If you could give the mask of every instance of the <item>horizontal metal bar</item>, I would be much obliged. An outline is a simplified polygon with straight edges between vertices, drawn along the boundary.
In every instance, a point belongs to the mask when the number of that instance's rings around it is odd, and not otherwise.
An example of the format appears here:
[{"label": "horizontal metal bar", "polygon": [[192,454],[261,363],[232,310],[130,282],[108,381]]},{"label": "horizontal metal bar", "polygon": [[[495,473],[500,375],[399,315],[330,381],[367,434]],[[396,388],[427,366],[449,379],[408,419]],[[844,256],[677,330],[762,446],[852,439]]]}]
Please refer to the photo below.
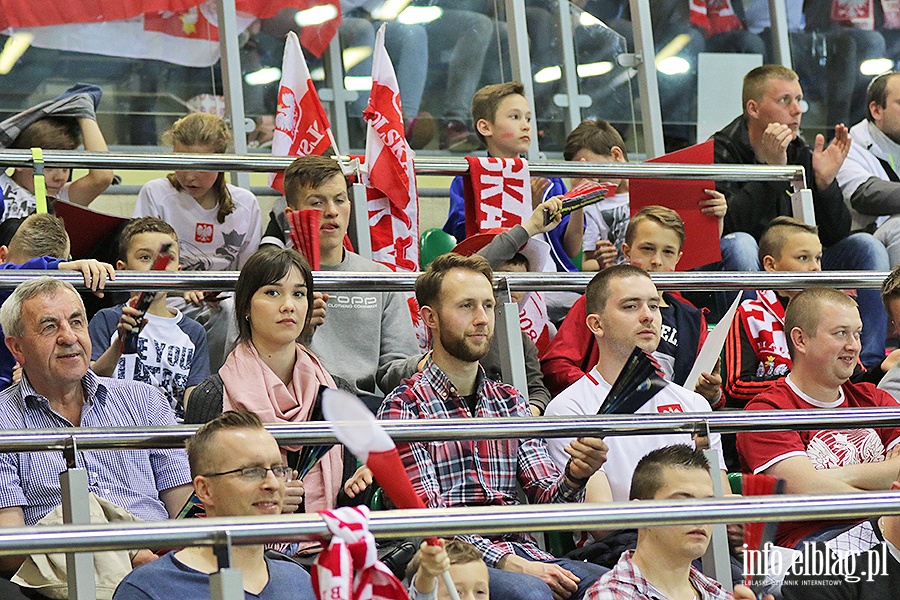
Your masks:
[{"label": "horizontal metal bar", "polygon": [[[528,530],[561,531],[680,525],[812,519],[863,518],[872,515],[900,513],[900,494],[880,493],[810,496],[774,496],[718,500],[656,501],[491,507],[385,511],[372,513],[368,527],[375,536],[385,537],[448,536],[471,533],[494,535]],[[228,532],[233,544],[258,544],[301,539],[314,539],[330,535],[318,514],[273,517],[193,519],[152,523],[143,522],[80,526],[69,525],[0,529],[0,556],[28,553],[102,551],[149,547],[158,548],[211,545],[221,541],[221,532]]]},{"label": "horizontal metal bar", "polygon": [[[592,163],[576,161],[535,161],[529,163],[529,172],[534,175],[567,177],[574,176],[591,176],[668,179],[743,180],[769,181],[774,180],[791,180],[795,186],[803,187],[803,166],[725,165],[695,165],[664,163]],[[111,153],[64,150],[46,150],[43,154],[44,164],[48,167],[75,168],[98,168],[136,170],[167,170],[171,169],[252,172],[269,172],[285,170],[296,157],[286,157],[261,154],[242,155],[220,154],[181,154]],[[456,175],[468,172],[468,162],[462,158],[416,157],[413,162],[417,175]],[[2,149],[0,153],[0,165],[7,167],[32,167],[31,151]]]},{"label": "horizontal metal bar", "polygon": [[[840,289],[879,289],[889,272],[883,271],[772,272],[771,272],[692,272],[650,273],[659,290],[700,291],[774,289],[802,289],[815,286],[832,287]],[[118,271],[115,280],[107,283],[107,290],[134,291],[189,290],[232,291],[240,273],[236,271],[141,271]],[[316,289],[331,292],[358,291],[413,291],[418,272],[377,273],[316,271],[314,275]],[[512,291],[566,291],[583,292],[595,273],[497,273],[494,280],[495,286],[503,285],[506,280]],[[79,289],[84,289],[82,274],[70,271],[2,270],[0,274],[0,290],[13,288],[23,282],[42,275],[48,275],[66,280]]]},{"label": "horizontal metal bar", "polygon": [[[484,418],[384,421],[380,422],[391,438],[398,442],[526,438],[558,438],[562,437],[688,433],[707,429],[720,433],[734,433],[742,431],[811,430],[837,427],[900,427],[900,411],[889,408],[851,408],[807,411],[724,411],[705,413],[670,413],[650,415],[604,415],[528,418]],[[165,427],[66,428],[56,429],[0,430],[0,452],[62,451],[72,438],[76,438],[78,450],[182,447],[198,426],[180,425]],[[269,424],[265,426],[281,444],[319,445],[337,443],[328,422],[313,421],[293,424]]]}]

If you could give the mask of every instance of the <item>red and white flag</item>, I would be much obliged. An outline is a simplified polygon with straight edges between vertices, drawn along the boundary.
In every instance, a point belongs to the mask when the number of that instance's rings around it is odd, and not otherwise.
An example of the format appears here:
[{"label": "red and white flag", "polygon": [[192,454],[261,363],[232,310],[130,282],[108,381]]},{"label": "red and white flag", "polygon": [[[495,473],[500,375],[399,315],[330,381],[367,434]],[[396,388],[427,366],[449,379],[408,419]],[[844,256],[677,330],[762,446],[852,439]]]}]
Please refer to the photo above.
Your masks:
[{"label": "red and white flag", "polygon": [[[272,143],[272,155],[283,156],[296,156],[319,155],[325,152],[331,144],[330,125],[326,114],[320,102],[296,34],[290,31],[286,39],[282,68],[282,77],[279,88],[274,137]],[[283,194],[283,171],[270,176],[270,186]]]},{"label": "red and white flag", "polygon": [[[19,32],[27,32],[33,35],[31,46],[120,57],[158,60],[191,67],[210,67],[219,60],[219,41],[215,0],[126,0],[99,2],[72,0],[53,3],[53,10],[47,10],[47,3],[41,0],[0,0],[0,32],[9,35]],[[237,28],[240,33],[256,20],[274,16],[283,8],[303,9],[325,4],[333,6],[335,16],[318,25],[304,27],[301,36],[304,46],[318,57],[322,54],[339,28],[341,21],[339,0],[236,0]]]},{"label": "red and white flag", "polygon": [[526,220],[532,214],[530,178],[527,161],[523,159],[511,159],[466,157],[469,164],[469,177],[464,179],[464,189],[467,237],[486,230],[499,228],[508,229]]},{"label": "red and white flag", "polygon": [[399,88],[393,66],[384,45],[385,25],[377,33],[373,56],[372,86],[368,105],[362,116],[368,122],[365,160],[367,199],[373,258],[394,270],[418,271],[418,200],[412,151],[405,137]]}]

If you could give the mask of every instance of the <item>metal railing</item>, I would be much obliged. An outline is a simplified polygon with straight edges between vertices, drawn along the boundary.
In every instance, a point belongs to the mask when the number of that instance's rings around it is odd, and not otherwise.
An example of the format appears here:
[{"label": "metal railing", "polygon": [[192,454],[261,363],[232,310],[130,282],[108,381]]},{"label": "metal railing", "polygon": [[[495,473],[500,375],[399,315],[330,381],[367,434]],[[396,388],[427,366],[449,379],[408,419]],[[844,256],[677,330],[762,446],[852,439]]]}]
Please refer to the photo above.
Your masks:
[{"label": "metal railing", "polygon": [[[840,289],[879,289],[889,272],[884,271],[829,271],[825,272],[694,272],[649,273],[659,290],[698,291],[777,289],[802,289],[815,286],[833,287]],[[106,289],[112,291],[206,290],[213,291],[233,291],[239,275],[239,271],[184,271],[174,272],[140,271],[118,271],[115,280],[107,282]],[[329,291],[383,291],[412,292],[418,272],[377,273],[316,271],[314,275],[315,289]],[[582,292],[596,273],[496,273],[494,279],[495,285],[504,289],[507,283],[511,291],[567,291]],[[79,289],[85,289],[82,274],[69,271],[51,271],[7,270],[0,271],[0,290],[13,288],[23,282],[41,275],[49,275],[69,282]]]},{"label": "metal railing", "polygon": [[[823,411],[746,411],[698,413],[669,413],[654,415],[622,415],[546,416],[538,418],[476,418],[397,421],[388,420],[380,422],[391,438],[398,442],[421,442],[524,438],[552,438],[613,435],[620,436],[684,433],[733,433],[749,431],[813,430],[834,426],[849,427],[900,427],[900,410],[889,408],[848,408]],[[0,452],[66,451],[75,443],[78,451],[109,449],[146,449],[183,447],[184,443],[199,427],[194,425],[138,428],[130,427],[77,428],[6,430],[0,436]],[[309,422],[289,424],[267,424],[266,429],[282,444],[322,445],[339,443],[327,422]]]},{"label": "metal railing", "polygon": [[[722,164],[698,165],[663,163],[592,163],[576,161],[529,161],[529,174],[541,176],[598,176],[622,178],[733,180],[753,181],[791,180],[796,191],[805,187],[803,166],[729,165]],[[297,158],[266,155],[110,153],[63,150],[45,150],[42,156],[46,167],[73,168],[95,168],[137,170],[165,170],[169,169],[247,172],[271,172],[284,170]],[[417,157],[414,161],[416,175],[458,175],[468,172],[468,163],[462,158]],[[30,150],[0,149],[0,165],[8,167],[33,167],[33,160]]]},{"label": "metal railing", "polygon": [[[597,503],[398,510],[371,513],[369,529],[377,537],[403,537],[450,536],[475,532],[485,535],[522,532],[524,526],[547,531],[567,531],[582,529],[613,529],[705,523],[709,524],[741,522],[864,518],[871,515],[900,514],[900,493],[884,492],[853,495],[779,496],[706,500]],[[218,545],[225,533],[234,544],[259,544],[326,537],[330,534],[318,514],[303,514],[295,516],[223,518],[154,522],[142,522],[95,525],[65,525],[0,529],[0,556],[20,554],[25,551],[37,553],[105,551],[148,547],[155,548]]]}]

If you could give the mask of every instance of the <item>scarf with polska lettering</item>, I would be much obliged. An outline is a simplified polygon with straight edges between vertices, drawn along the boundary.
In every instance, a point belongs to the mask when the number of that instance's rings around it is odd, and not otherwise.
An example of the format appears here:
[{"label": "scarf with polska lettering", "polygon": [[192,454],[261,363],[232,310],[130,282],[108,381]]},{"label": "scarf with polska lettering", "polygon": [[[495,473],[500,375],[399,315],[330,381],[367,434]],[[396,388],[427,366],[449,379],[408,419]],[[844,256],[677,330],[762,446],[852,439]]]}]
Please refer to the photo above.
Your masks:
[{"label": "scarf with polska lettering", "polygon": [[[503,159],[491,157],[472,157],[467,158],[469,169],[469,178],[463,177],[467,237],[492,230],[505,230],[521,224],[530,217],[532,210],[530,173],[526,159]],[[520,325],[522,330],[537,346],[540,354],[546,349],[551,337],[546,305],[543,296],[537,292],[530,292],[525,298],[519,308]],[[541,265],[530,265],[530,270],[541,271]]]},{"label": "scarf with polska lettering", "polygon": [[368,530],[369,509],[363,506],[318,511],[332,535],[330,542],[315,560],[311,573],[312,583],[316,596],[319,600],[408,600],[409,596],[405,588],[387,567],[377,559],[377,550],[374,537]]},{"label": "scarf with polska lettering", "polygon": [[499,228],[508,229],[526,220],[532,214],[530,177],[527,160],[521,158],[511,159],[503,159],[491,157],[476,157],[466,156],[469,168],[468,177],[463,177],[467,237],[487,230]]},{"label": "scarf with polska lettering", "polygon": [[[874,30],[875,21],[874,16],[874,0],[832,0],[831,11],[831,19],[832,23],[870,31]],[[900,0],[879,0],[884,14],[883,29],[900,29]]]},{"label": "scarf with polska lettering", "polygon": [[743,28],[742,24],[736,15],[732,6],[730,0],[690,0],[690,19],[691,23],[701,29],[706,37],[725,32]]}]

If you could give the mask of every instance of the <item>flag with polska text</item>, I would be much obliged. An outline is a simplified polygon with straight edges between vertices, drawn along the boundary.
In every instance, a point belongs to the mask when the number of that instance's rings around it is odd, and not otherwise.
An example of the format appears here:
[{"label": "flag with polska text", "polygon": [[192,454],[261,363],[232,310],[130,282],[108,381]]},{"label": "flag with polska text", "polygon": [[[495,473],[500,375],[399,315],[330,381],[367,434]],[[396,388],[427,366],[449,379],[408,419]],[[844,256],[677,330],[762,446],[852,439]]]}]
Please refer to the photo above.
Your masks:
[{"label": "flag with polska text", "polygon": [[[272,156],[302,156],[323,154],[331,144],[330,125],[311,78],[297,35],[291,31],[286,38],[282,70],[282,76],[278,93],[278,100],[272,149]],[[270,176],[270,186],[283,194],[283,171]]]}]

